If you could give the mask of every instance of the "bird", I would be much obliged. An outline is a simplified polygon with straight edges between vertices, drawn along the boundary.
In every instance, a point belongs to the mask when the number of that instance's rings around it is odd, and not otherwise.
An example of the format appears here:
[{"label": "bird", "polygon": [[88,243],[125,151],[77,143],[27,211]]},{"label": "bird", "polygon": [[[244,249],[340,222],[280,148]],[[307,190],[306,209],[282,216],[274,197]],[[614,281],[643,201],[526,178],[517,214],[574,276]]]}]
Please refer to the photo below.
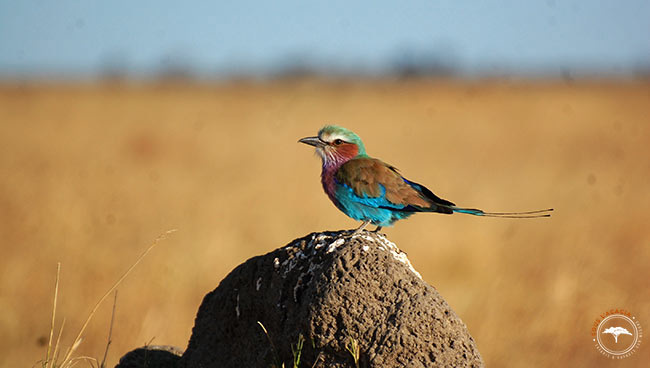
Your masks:
[{"label": "bird", "polygon": [[379,232],[383,227],[393,225],[396,221],[405,219],[416,213],[427,212],[446,214],[458,213],[477,216],[505,218],[534,218],[549,217],[553,208],[523,212],[487,212],[480,209],[459,207],[452,202],[439,197],[423,185],[407,179],[393,166],[368,155],[363,142],[357,134],[343,127],[334,125],[327,125],[320,129],[317,136],[301,138],[297,141],[314,147],[322,161],[321,182],[325,192],[337,208],[351,218],[361,222],[360,226],[354,230],[354,234],[360,233],[370,224],[377,226],[372,232]]}]

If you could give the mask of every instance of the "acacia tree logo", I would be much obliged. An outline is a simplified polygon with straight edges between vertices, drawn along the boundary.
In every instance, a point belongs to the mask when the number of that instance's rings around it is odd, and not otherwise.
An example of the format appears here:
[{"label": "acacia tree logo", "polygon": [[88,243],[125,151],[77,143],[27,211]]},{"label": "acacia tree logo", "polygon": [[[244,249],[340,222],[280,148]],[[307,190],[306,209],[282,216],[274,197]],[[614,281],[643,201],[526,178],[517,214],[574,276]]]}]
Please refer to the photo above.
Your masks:
[{"label": "acacia tree logo", "polygon": [[615,342],[618,343],[618,336],[622,334],[633,336],[633,334],[631,333],[626,329],[622,327],[611,327],[609,328],[608,328],[601,333],[606,334],[611,334],[615,337]]},{"label": "acacia tree logo", "polygon": [[642,336],[642,330],[639,321],[626,310],[622,309],[617,309],[604,312],[596,319],[592,328],[592,335],[595,346],[599,352],[608,358],[615,359],[621,359],[632,355],[640,346]]}]

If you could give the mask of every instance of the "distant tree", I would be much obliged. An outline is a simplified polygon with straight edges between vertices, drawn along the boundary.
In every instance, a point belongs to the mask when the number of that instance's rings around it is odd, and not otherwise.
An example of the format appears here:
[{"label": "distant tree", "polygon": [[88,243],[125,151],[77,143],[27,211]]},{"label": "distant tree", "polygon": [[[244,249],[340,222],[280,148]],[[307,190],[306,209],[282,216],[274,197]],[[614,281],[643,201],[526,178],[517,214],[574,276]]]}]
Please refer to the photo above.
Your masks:
[{"label": "distant tree", "polygon": [[190,55],[182,50],[172,50],[162,56],[159,60],[157,70],[157,78],[160,80],[174,82],[178,81],[179,82],[191,80],[195,77],[196,67]]},{"label": "distant tree", "polygon": [[120,50],[114,50],[105,54],[100,61],[99,70],[100,77],[105,80],[112,81],[120,81],[127,78],[129,71],[128,55],[124,52]]},{"label": "distant tree", "polygon": [[457,61],[452,48],[444,47],[427,50],[422,50],[410,48],[405,48],[400,50],[395,54],[391,63],[391,68],[392,74],[402,78],[412,78],[432,76],[435,77],[445,77],[457,74]]}]

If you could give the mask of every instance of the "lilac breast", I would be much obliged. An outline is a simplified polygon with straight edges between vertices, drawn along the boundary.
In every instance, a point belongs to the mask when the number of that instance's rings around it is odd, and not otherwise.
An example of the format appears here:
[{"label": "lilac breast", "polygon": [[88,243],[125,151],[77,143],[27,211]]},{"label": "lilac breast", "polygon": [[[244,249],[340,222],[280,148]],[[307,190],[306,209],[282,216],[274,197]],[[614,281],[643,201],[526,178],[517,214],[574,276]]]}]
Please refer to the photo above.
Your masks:
[{"label": "lilac breast", "polygon": [[336,172],[341,165],[342,164],[334,165],[323,166],[321,174],[321,181],[325,192],[333,203],[339,208],[340,204],[335,195],[336,189],[336,184],[334,176],[335,176]]}]

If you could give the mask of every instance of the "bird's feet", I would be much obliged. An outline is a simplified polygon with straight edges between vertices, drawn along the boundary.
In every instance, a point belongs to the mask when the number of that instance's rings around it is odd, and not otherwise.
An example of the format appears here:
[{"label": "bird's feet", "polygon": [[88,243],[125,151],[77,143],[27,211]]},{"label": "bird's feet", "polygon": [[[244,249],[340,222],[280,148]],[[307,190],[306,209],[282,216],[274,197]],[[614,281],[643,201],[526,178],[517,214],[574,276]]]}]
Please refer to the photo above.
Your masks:
[{"label": "bird's feet", "polygon": [[364,229],[370,222],[371,221],[365,221],[351,234],[353,235],[357,235],[361,233]]},{"label": "bird's feet", "polygon": [[[352,235],[357,235],[361,233],[370,222],[371,221],[365,221],[357,228],[356,228]],[[377,233],[382,229],[382,226],[378,226],[373,230],[370,232]]]}]

